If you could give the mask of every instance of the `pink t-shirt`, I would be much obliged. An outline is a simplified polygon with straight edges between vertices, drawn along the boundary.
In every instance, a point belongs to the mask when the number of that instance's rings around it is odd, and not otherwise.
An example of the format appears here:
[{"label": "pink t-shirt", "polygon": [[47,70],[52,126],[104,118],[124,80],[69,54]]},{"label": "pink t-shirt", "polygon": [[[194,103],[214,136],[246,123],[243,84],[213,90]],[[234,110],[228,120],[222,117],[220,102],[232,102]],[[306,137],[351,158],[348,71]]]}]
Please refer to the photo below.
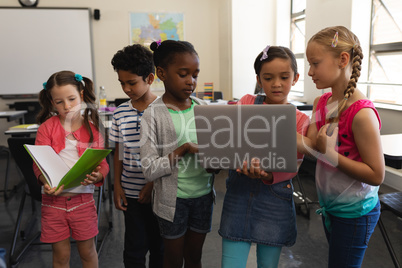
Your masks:
[{"label": "pink t-shirt", "polygon": [[[302,112],[298,110],[296,110],[296,116],[297,132],[302,135],[306,136],[308,127],[310,122],[310,120],[308,116]],[[265,180],[262,181],[266,184],[273,184],[277,183],[291,179],[297,175],[297,172],[293,173],[279,172],[273,172],[273,179],[272,183],[269,183]],[[247,94],[241,98],[237,104],[238,105],[254,104],[256,97],[256,95]],[[304,154],[298,153],[297,154],[297,159],[299,160],[303,159]],[[266,104],[265,102],[262,104]]]}]

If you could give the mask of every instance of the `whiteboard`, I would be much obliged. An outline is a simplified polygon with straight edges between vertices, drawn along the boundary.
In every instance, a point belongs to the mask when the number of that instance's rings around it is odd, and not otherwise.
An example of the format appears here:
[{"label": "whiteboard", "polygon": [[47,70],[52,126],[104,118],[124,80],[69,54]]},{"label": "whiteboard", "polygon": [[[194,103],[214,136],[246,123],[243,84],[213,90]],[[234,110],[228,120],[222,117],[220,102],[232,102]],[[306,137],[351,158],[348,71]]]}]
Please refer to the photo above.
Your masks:
[{"label": "whiteboard", "polygon": [[92,48],[90,10],[86,8],[71,9],[67,8],[0,8],[0,93],[4,98],[8,95],[31,94],[38,94],[42,88],[42,84],[54,73],[63,70],[70,70],[94,80],[94,74]]}]

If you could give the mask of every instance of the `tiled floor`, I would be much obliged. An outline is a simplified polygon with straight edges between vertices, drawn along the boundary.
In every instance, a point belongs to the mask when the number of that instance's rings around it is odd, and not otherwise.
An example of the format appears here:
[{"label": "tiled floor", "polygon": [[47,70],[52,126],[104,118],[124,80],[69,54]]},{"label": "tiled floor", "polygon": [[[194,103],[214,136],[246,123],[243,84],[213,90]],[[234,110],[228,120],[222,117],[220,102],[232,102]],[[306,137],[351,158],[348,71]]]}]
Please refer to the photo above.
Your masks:
[{"label": "tiled floor", "polygon": [[[310,220],[299,214],[297,218],[298,236],[296,244],[289,248],[283,248],[280,261],[279,267],[284,268],[300,267],[313,268],[321,268],[326,267],[327,251],[327,244],[324,235],[320,217],[313,212],[319,207],[311,204],[310,209]],[[100,237],[107,231],[109,224],[107,216],[111,216],[113,228],[103,245],[99,260],[99,267],[122,267],[123,234],[124,230],[123,217],[122,213],[109,204],[109,200],[105,200],[102,204],[102,210],[100,228]],[[226,172],[222,172],[217,178],[215,185],[217,196],[216,203],[214,210],[212,232],[207,235],[203,253],[203,267],[212,268],[220,268],[221,250],[221,239],[217,232],[219,225],[220,216],[225,189],[225,182]],[[5,202],[4,197],[0,195],[0,248],[5,248],[9,252],[23,188],[21,187]],[[371,239],[363,265],[365,268],[394,267],[380,232],[377,227]],[[32,245],[27,251],[18,266],[22,268],[27,267],[51,267],[51,249],[49,245]],[[384,222],[388,229],[398,257],[402,260],[402,221],[388,212],[383,214]],[[313,177],[306,174],[300,178],[311,201],[316,199]],[[13,163],[12,162],[10,177],[10,188],[22,180]],[[82,267],[75,245],[72,245],[71,267]],[[25,216],[22,222],[24,227],[31,212],[31,200],[27,197],[25,208]],[[0,189],[3,189],[5,164],[4,159],[0,159]],[[252,247],[247,267],[256,267],[255,247]],[[381,191],[386,193],[393,190],[382,185]],[[36,224],[31,233],[38,230],[38,224]],[[298,191],[298,184],[294,181],[296,191]],[[312,169],[308,165],[306,170]],[[37,222],[41,222],[38,215]],[[41,207],[36,204],[37,209]]]}]

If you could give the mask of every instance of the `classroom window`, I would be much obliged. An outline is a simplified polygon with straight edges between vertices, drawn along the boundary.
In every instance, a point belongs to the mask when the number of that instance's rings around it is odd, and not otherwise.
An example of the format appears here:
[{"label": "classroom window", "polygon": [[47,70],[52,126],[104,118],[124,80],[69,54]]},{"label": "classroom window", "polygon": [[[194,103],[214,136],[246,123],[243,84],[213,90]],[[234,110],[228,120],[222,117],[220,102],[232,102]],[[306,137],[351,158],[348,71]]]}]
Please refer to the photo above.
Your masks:
[{"label": "classroom window", "polygon": [[371,35],[369,69],[369,74],[367,86],[367,96],[379,106],[387,107],[393,109],[402,109],[402,18],[402,1],[398,0],[372,0],[372,6]]},{"label": "classroom window", "polygon": [[291,29],[290,48],[296,57],[298,67],[298,71],[300,75],[299,81],[296,85],[292,87],[290,94],[291,96],[302,97],[304,94],[304,64],[305,42],[305,16],[306,0],[291,0]]}]

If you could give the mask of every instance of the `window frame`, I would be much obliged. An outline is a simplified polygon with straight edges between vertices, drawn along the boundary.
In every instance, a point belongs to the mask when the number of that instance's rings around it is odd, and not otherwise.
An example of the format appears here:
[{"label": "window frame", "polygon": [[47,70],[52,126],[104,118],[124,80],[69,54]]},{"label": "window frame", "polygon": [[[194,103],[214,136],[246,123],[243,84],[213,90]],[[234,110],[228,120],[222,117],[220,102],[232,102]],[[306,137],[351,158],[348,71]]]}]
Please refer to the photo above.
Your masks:
[{"label": "window frame", "polygon": [[[301,21],[306,21],[306,7],[301,11],[293,13],[294,1],[296,0],[291,0],[290,9],[290,30],[289,47],[291,51],[295,50],[292,44],[293,30],[293,25],[297,26],[296,22]],[[304,75],[300,75],[298,83],[300,89],[302,90],[293,90],[293,86],[290,91],[290,95],[296,97],[303,97],[305,96],[304,79]],[[302,53],[294,53],[296,60],[303,60],[303,64],[305,60],[305,54],[304,52]],[[305,37],[304,39],[304,44],[305,42]],[[305,47],[304,50],[302,51],[305,51]]]},{"label": "window frame", "polygon": [[[402,84],[396,83],[380,83],[375,81],[371,81],[371,76],[373,69],[373,63],[371,58],[376,55],[383,55],[387,53],[393,53],[395,52],[402,53],[402,42],[397,42],[377,44],[373,44],[374,37],[375,15],[375,1],[379,1],[382,6],[389,15],[393,20],[392,14],[388,10],[386,6],[382,0],[372,0],[371,3],[370,29],[370,39],[369,51],[368,70],[366,82],[358,82],[358,84],[364,85],[367,89],[366,93],[367,97],[371,100],[371,91],[377,86],[395,86],[400,87],[401,93],[402,96]],[[376,100],[372,100],[376,107],[394,110],[402,111],[402,104],[394,103],[388,103],[384,100],[383,102]]]}]

